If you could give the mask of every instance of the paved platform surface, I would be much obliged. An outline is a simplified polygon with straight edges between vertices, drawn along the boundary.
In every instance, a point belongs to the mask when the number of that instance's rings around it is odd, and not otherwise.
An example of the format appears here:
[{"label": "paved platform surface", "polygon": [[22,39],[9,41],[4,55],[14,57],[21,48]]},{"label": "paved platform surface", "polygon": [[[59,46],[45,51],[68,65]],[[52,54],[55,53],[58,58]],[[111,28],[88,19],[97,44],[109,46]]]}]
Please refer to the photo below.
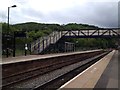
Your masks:
[{"label": "paved platform surface", "polygon": [[81,73],[66,83],[62,86],[59,88],[64,90],[66,88],[118,88],[118,51],[113,50],[112,52],[107,55],[99,61],[95,63],[95,64],[91,66]]},{"label": "paved platform surface", "polygon": [[99,50],[95,50],[83,51],[78,52],[64,53],[51,54],[41,55],[35,55],[21,56],[15,57],[3,58],[1,62],[0,60],[0,64],[5,64],[12,63],[21,62],[33,60],[40,59],[49,58],[53,57],[64,56],[68,55],[77,54],[84,53],[98,51],[102,49],[97,49]]},{"label": "paved platform surface", "polygon": [[102,75],[101,78],[100,78],[95,86],[95,88],[118,88],[118,51],[116,51],[110,62],[105,70]]}]

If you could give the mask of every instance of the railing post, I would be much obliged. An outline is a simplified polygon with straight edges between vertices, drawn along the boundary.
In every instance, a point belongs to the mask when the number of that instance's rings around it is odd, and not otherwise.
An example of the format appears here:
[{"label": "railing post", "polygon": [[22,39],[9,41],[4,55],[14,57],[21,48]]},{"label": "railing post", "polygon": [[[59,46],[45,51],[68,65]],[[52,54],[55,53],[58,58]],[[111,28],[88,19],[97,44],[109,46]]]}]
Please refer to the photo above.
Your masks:
[{"label": "railing post", "polygon": [[36,40],[34,43],[34,51],[36,49],[35,44],[36,46]]},{"label": "railing post", "polygon": [[55,43],[57,40],[57,32],[55,36],[56,36],[55,40],[56,39]]},{"label": "railing post", "polygon": [[55,41],[55,34],[53,34],[53,44]]},{"label": "railing post", "polygon": [[44,49],[44,37],[43,39],[43,51]]},{"label": "railing post", "polygon": [[69,30],[69,36],[71,36],[71,30]]},{"label": "railing post", "polygon": [[16,51],[15,53],[16,49],[16,40],[15,33],[14,31],[13,42],[13,57],[15,57]]},{"label": "railing post", "polygon": [[51,35],[49,36],[50,38],[50,45],[51,43]]},{"label": "railing post", "polygon": [[66,43],[64,43],[64,52],[66,52]]},{"label": "railing post", "polygon": [[40,51],[40,39],[39,37],[38,48],[38,55]]},{"label": "railing post", "polygon": [[100,34],[99,29],[98,31],[98,37]]},{"label": "railing post", "polygon": [[109,36],[111,36],[111,30],[109,30]]},{"label": "railing post", "polygon": [[58,37],[60,40],[60,30],[58,33]]},{"label": "railing post", "polygon": [[32,47],[31,49],[31,44],[29,44],[30,50],[29,48],[30,54],[31,56]]},{"label": "railing post", "polygon": [[61,31],[61,37],[63,35],[63,31]]},{"label": "railing post", "polygon": [[48,39],[46,37],[46,48],[48,45]]},{"label": "railing post", "polygon": [[78,36],[80,36],[80,30],[78,30]]},{"label": "railing post", "polygon": [[88,37],[89,35],[89,29],[88,31]]}]

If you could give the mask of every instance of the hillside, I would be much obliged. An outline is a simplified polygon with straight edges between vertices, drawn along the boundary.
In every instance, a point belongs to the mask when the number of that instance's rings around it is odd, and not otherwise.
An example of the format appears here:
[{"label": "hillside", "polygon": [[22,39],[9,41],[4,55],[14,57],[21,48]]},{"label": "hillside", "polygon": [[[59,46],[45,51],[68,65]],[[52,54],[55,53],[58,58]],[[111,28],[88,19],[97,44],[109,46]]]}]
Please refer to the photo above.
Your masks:
[{"label": "hillside", "polygon": [[63,28],[66,29],[70,29],[68,30],[73,29],[71,30],[80,29],[94,29],[99,28],[99,27],[91,25],[86,24],[82,24],[70,23],[65,25],[53,24],[46,24],[31,22],[27,22],[29,23],[24,23],[12,25],[13,26],[16,28],[21,30],[22,28],[23,31],[27,31],[40,30],[50,29],[53,30],[62,30]]},{"label": "hillside", "polygon": [[[27,38],[28,36],[27,40],[26,38],[19,37],[21,38],[18,37],[14,40],[16,40],[16,52],[21,53],[23,54],[24,52],[24,46],[27,42],[28,45],[30,45],[30,43],[34,41],[40,37],[49,35],[51,33],[55,30],[68,30],[89,29],[100,29],[99,27],[91,25],[84,24],[80,24],[72,23],[64,25],[54,24],[46,24],[31,22],[27,22],[29,23],[25,23],[10,25],[9,30],[8,32],[8,25],[6,23],[2,23],[2,32],[3,36],[2,41],[2,49],[5,50],[7,46],[7,43],[9,43],[9,48],[13,48],[13,35],[15,34],[12,34],[16,31],[23,31],[27,33]],[[71,39],[70,38],[64,41],[66,41],[76,43],[77,41],[76,47],[81,48],[108,48],[115,47],[115,45],[116,39],[94,39],[96,38],[91,39],[87,38],[89,39],[84,38],[82,39],[77,38]],[[4,37],[9,31],[10,36],[12,36],[10,39],[9,37],[9,41],[6,40],[8,39]]]},{"label": "hillside", "polygon": [[[35,40],[40,37],[49,35],[52,31],[57,30],[69,30],[84,29],[98,29],[99,27],[91,25],[84,24],[80,24],[72,23],[64,25],[54,24],[45,24],[33,22],[28,22],[26,23],[22,23],[18,24],[10,25],[10,27],[9,31],[11,34],[12,35],[14,31],[23,31],[27,32],[27,36],[29,37],[30,41],[31,41]],[[8,31],[7,28],[7,24],[6,23],[3,23],[2,27],[3,25],[3,31],[2,29],[3,33],[3,34],[7,32]]]},{"label": "hillside", "polygon": [[45,24],[32,22],[26,22],[28,23],[24,23],[12,25],[13,26],[18,29],[25,31],[33,31],[33,30],[37,31],[42,30],[49,29],[53,30],[60,26],[59,24]]}]

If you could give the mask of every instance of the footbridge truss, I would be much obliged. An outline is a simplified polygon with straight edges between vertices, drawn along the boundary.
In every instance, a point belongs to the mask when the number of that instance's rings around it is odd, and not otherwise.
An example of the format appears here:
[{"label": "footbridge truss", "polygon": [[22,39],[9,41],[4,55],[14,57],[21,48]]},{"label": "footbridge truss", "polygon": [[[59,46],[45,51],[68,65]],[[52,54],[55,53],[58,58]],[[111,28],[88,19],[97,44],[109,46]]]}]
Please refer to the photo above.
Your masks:
[{"label": "footbridge truss", "polygon": [[90,29],[86,29],[82,30],[68,30],[62,31],[62,35],[66,37],[70,37],[79,38],[120,38],[120,29],[103,29],[99,30],[101,29],[96,30]]},{"label": "footbridge truss", "polygon": [[39,38],[35,41],[31,43],[31,48],[30,46],[31,52],[32,52],[36,54],[38,54],[42,52],[43,51],[52,44],[54,44],[58,41],[63,37],[70,38],[120,38],[120,29],[116,28],[118,29],[114,28],[109,28],[111,29],[96,29],[98,30],[93,29],[89,29],[73,30],[69,30],[55,31],[53,32],[49,35],[45,37],[41,37]]}]

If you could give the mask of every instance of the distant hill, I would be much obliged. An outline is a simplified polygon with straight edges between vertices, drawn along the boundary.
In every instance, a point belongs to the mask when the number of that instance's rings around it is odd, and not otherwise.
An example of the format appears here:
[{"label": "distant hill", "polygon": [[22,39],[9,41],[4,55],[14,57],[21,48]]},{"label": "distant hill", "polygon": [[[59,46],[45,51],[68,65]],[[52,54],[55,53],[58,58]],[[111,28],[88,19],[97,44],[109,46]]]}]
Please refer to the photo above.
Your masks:
[{"label": "distant hill", "polygon": [[[53,24],[46,24],[42,23],[30,22],[26,22],[28,23],[23,23],[11,25],[10,26],[9,32],[12,34],[14,31],[23,31],[27,32],[27,34],[30,39],[30,41],[36,40],[36,39],[40,37],[49,35],[51,33],[55,30],[74,30],[78,29],[76,30],[81,29],[99,29],[99,27],[91,25],[85,24],[70,23],[65,25]],[[3,34],[8,31],[7,28],[7,24],[5,23],[3,23]]]},{"label": "distant hill", "polygon": [[53,30],[57,28],[57,27],[61,27],[60,26],[59,24],[45,24],[33,22],[28,22],[26,23],[17,24],[13,25],[13,26],[18,29],[25,31],[31,31],[36,30],[34,31],[42,30],[40,31],[44,30],[49,29]]},{"label": "distant hill", "polygon": [[69,29],[67,30],[72,29],[72,30],[79,29],[98,29],[99,27],[91,25],[85,24],[80,24],[72,23],[64,25],[54,24],[45,24],[33,22],[29,22],[25,23],[17,24],[13,25],[14,27],[20,30],[26,31],[30,31],[37,30],[35,31],[42,30],[40,31],[48,29],[55,30],[63,30],[63,27],[65,29]]},{"label": "distant hill", "polygon": [[99,27],[91,25],[85,24],[81,24],[72,23],[65,25],[64,28],[69,30],[69,29],[74,30],[78,29],[76,30],[81,29],[99,29]]},{"label": "distant hill", "polygon": [[[17,37],[16,40],[16,49],[21,50],[22,48],[24,52],[24,44],[27,43],[29,44],[34,41],[40,37],[49,35],[51,33],[55,30],[72,30],[89,29],[102,29],[98,27],[93,25],[84,24],[70,23],[65,25],[53,24],[35,23],[37,22],[26,22],[28,23],[23,23],[11,25],[10,26],[8,31],[8,25],[6,23],[0,23],[0,25],[2,24],[2,35],[3,33],[2,38],[3,36],[2,41],[2,46],[3,50],[6,49],[7,45],[8,42],[9,44],[9,48],[10,46],[12,49],[13,45],[13,41],[11,37],[10,39],[9,37],[9,42],[8,41],[4,36],[9,33],[12,38],[13,36],[15,34],[12,34],[16,31],[25,31],[27,34],[27,38],[28,36],[27,40],[26,38],[19,37],[21,38]],[[83,38],[82,40],[81,38],[79,39],[75,38],[71,39],[70,38],[67,40],[65,41],[76,43],[77,40],[78,42],[77,47],[83,48],[84,46],[84,48],[88,47],[93,48],[91,47],[95,48],[93,47],[97,48],[95,47],[102,48],[111,48],[115,47],[115,44],[117,40],[113,39],[95,39],[97,38],[89,39]]]}]

